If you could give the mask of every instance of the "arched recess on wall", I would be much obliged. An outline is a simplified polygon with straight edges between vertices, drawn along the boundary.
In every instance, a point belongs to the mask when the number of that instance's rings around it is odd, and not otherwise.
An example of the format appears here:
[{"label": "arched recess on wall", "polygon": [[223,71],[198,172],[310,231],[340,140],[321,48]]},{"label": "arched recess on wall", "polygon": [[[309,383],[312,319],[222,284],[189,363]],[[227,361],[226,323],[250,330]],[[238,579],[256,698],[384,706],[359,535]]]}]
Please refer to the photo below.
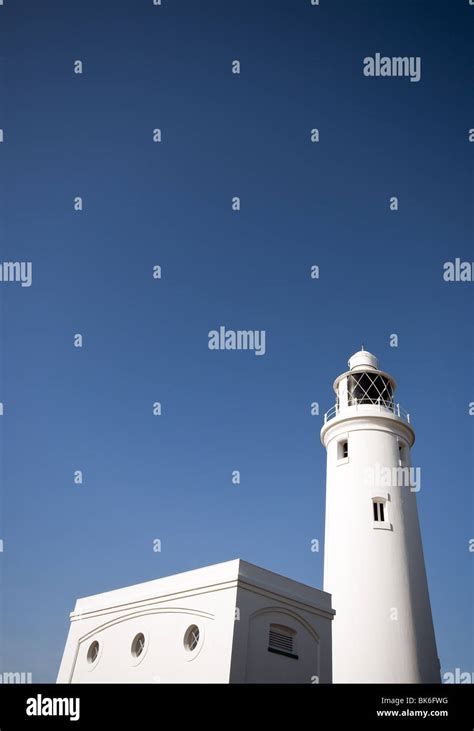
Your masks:
[{"label": "arched recess on wall", "polygon": [[281,606],[268,606],[257,610],[249,616],[244,682],[251,683],[267,682],[274,683],[288,682],[319,682],[321,662],[320,636],[311,624],[295,610]]}]

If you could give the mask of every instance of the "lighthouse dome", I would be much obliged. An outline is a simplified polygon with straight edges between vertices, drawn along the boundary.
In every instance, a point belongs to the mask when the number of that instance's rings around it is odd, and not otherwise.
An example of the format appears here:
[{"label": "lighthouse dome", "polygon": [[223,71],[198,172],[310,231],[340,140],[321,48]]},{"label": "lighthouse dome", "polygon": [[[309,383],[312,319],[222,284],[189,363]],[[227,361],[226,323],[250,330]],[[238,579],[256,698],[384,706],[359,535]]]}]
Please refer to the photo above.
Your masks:
[{"label": "lighthouse dome", "polygon": [[378,370],[378,360],[376,356],[362,348],[361,350],[352,355],[348,362],[349,370],[361,369],[365,370],[369,369]]}]

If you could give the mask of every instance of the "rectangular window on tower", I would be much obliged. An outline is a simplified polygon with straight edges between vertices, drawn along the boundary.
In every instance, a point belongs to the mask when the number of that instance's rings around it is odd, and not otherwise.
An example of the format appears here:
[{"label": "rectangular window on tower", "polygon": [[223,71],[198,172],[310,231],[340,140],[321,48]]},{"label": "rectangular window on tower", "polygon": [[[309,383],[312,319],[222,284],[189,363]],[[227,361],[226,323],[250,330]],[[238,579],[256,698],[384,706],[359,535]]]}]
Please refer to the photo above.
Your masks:
[{"label": "rectangular window on tower", "polygon": [[347,438],[340,440],[337,444],[337,459],[339,463],[341,460],[348,461],[349,456],[348,443]]},{"label": "rectangular window on tower", "polygon": [[384,528],[391,529],[391,525],[387,519],[387,501],[383,498],[375,498],[372,500],[373,520],[373,528]]},{"label": "rectangular window on tower", "polygon": [[374,501],[374,520],[378,522],[384,522],[384,505],[382,501]]},{"label": "rectangular window on tower", "polygon": [[400,441],[399,441],[398,445],[399,453],[399,466],[405,466],[408,462],[408,446],[404,443]]}]

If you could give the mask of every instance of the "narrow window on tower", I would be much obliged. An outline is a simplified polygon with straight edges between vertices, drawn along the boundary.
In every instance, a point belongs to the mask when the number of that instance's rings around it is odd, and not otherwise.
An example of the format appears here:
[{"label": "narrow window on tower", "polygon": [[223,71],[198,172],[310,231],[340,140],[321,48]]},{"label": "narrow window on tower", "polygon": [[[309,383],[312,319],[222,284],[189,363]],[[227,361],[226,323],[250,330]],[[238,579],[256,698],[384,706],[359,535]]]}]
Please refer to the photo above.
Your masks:
[{"label": "narrow window on tower", "polygon": [[381,499],[373,499],[373,518],[375,522],[385,522],[385,501]]},{"label": "narrow window on tower", "polygon": [[337,457],[338,461],[344,460],[348,460],[349,455],[348,446],[348,442],[347,438],[343,439],[337,443]]},{"label": "narrow window on tower", "polygon": [[403,466],[407,463],[408,459],[408,446],[404,443],[400,441],[399,441],[398,445],[399,453],[399,466]]}]

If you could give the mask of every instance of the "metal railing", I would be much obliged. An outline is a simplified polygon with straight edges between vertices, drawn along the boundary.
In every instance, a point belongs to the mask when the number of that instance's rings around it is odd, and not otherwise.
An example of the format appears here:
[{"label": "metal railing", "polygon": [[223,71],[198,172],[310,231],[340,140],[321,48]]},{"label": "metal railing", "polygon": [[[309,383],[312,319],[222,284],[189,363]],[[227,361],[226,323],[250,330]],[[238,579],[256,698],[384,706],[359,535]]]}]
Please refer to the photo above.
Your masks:
[{"label": "metal railing", "polygon": [[358,402],[358,399],[353,399],[350,405],[341,409],[337,403],[324,414],[324,423],[336,417],[342,412],[347,413],[364,409],[366,407],[371,407],[376,406],[379,412],[387,411],[404,420],[410,423],[410,414],[401,407],[399,403],[389,402],[379,400],[375,401],[369,401],[365,398],[363,402]]}]

